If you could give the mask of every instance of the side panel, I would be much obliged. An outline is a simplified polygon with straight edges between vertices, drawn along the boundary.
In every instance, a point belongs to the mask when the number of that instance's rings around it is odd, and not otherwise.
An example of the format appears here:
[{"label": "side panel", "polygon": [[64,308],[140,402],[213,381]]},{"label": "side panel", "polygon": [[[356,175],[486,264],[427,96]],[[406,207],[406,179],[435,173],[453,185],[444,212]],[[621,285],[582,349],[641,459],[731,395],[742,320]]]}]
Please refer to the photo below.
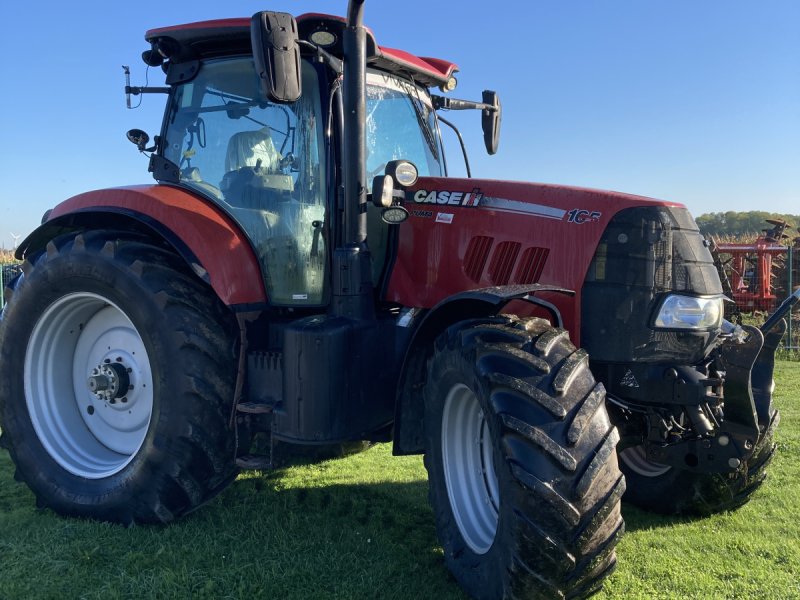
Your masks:
[{"label": "side panel", "polygon": [[[401,225],[397,255],[387,289],[386,299],[407,306],[430,308],[445,298],[465,290],[503,285],[540,283],[558,286],[579,292],[601,235],[614,214],[625,207],[661,204],[674,205],[631,195],[561,186],[488,180],[422,177],[406,195],[404,206],[410,211],[410,219]],[[568,297],[558,294],[543,293],[536,296],[554,304],[562,312],[565,327],[572,333],[573,341],[578,344],[580,296]]]},{"label": "side panel", "polygon": [[[120,210],[135,214],[139,218],[157,225],[156,229],[167,229],[186,246],[199,262],[199,266],[207,272],[209,282],[222,301],[228,305],[254,304],[267,302],[263,279],[256,256],[239,227],[218,208],[190,193],[175,187],[163,185],[150,185],[96,190],[75,196],[58,205],[48,216],[49,221],[71,214],[95,210]],[[25,243],[35,240],[35,232]]]}]

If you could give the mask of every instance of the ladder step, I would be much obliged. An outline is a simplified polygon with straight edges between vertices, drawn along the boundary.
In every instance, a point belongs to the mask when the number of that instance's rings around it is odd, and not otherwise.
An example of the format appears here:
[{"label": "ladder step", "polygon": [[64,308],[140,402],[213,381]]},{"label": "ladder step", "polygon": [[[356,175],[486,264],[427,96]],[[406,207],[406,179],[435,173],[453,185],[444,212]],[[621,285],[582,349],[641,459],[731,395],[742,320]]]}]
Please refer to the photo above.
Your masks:
[{"label": "ladder step", "polygon": [[237,411],[242,413],[255,414],[266,414],[271,413],[274,407],[274,404],[258,401],[250,401],[237,404]]},{"label": "ladder step", "polygon": [[272,470],[272,462],[269,456],[248,454],[236,458],[236,465],[241,468],[247,470]]}]

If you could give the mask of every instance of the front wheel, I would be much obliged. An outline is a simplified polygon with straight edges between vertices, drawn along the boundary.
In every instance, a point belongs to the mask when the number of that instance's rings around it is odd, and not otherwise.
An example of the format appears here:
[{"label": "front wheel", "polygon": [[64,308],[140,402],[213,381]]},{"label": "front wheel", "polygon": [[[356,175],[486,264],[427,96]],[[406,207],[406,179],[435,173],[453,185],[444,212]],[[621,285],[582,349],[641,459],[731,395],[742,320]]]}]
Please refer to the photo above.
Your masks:
[{"label": "front wheel", "polygon": [[635,445],[622,449],[619,453],[620,466],[628,483],[625,500],[645,510],[662,514],[674,514],[707,515],[736,508],[748,502],[754,493],[766,479],[768,466],[775,453],[774,433],[779,421],[779,413],[773,409],[769,423],[755,446],[753,454],[748,461],[744,461],[736,471],[730,474],[694,472],[650,461],[647,457],[644,445]]},{"label": "front wheel", "polygon": [[446,563],[464,589],[476,598],[531,597],[580,597],[595,591],[616,564],[615,547],[623,528],[619,502],[626,483],[617,466],[615,448],[618,436],[606,413],[604,389],[590,375],[586,353],[573,347],[565,331],[552,328],[545,320],[500,317],[459,323],[438,337],[429,365],[425,393],[426,463],[430,481],[430,498]]},{"label": "front wheel", "polygon": [[166,522],[199,506],[219,491],[236,475],[230,416],[235,373],[234,342],[229,315],[208,286],[184,271],[181,261],[167,250],[130,235],[95,232],[59,238],[29,264],[0,323],[0,423],[3,443],[16,465],[16,476],[34,491],[38,504],[66,514],[118,522]]}]

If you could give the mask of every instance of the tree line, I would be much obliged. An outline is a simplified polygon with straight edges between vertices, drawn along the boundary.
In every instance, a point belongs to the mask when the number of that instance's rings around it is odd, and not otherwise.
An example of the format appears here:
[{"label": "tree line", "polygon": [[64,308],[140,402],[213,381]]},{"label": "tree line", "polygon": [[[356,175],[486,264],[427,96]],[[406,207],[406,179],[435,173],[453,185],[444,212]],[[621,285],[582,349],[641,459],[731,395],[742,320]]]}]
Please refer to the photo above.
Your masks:
[{"label": "tree line", "polygon": [[712,236],[716,238],[754,238],[764,230],[772,227],[766,219],[786,221],[789,225],[785,232],[791,240],[798,236],[798,225],[800,225],[800,216],[796,215],[773,213],[762,211],[756,211],[742,212],[729,211],[703,214],[695,219],[702,234],[707,237]]}]

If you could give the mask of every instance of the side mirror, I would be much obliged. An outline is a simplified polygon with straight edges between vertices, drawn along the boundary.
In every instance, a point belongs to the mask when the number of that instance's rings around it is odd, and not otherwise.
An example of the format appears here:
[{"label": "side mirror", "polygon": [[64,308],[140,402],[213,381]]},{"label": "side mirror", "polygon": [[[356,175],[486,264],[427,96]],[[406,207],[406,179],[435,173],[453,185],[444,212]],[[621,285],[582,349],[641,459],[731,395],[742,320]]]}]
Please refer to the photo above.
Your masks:
[{"label": "side mirror", "polygon": [[260,11],[251,17],[251,42],[255,65],[260,81],[262,91],[269,100],[279,103],[288,103],[296,101],[301,95],[300,49],[298,42],[298,31],[296,22],[293,16],[287,13]]},{"label": "side mirror", "polygon": [[137,147],[140,152],[144,152],[150,139],[148,134],[144,131],[140,129],[130,129],[126,134],[128,140],[137,146]]},{"label": "side mirror", "polygon": [[488,154],[493,155],[496,153],[499,145],[499,140],[502,112],[502,108],[497,93],[493,91],[485,90],[482,92],[483,103],[495,107],[494,110],[486,109],[482,109],[482,127],[485,145]]}]

